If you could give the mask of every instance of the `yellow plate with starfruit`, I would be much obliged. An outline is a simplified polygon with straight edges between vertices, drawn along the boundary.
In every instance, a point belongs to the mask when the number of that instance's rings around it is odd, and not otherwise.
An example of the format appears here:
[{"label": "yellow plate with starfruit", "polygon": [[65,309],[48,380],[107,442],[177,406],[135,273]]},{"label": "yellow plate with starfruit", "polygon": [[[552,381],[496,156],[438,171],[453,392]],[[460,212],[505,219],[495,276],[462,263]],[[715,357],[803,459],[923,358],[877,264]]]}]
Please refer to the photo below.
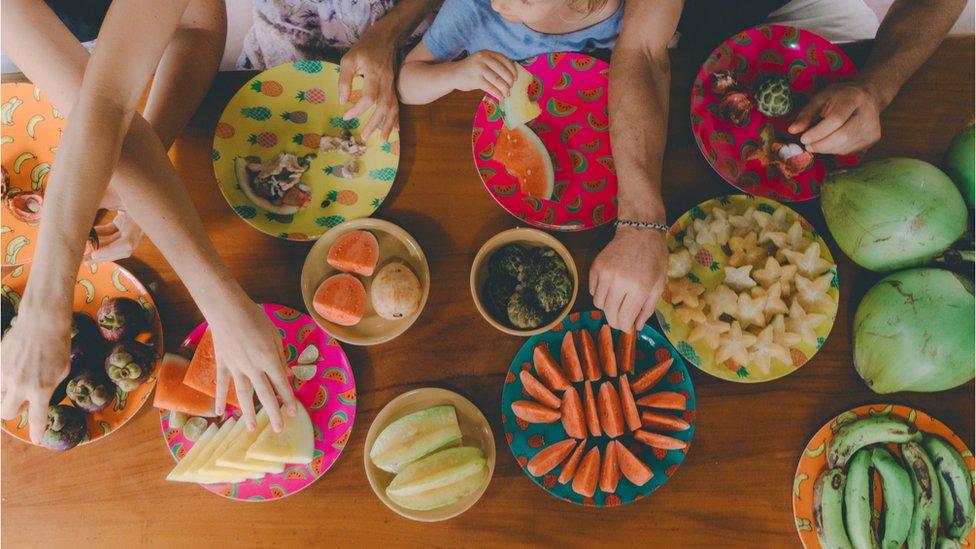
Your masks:
[{"label": "yellow plate with starfruit", "polygon": [[665,334],[686,359],[707,373],[726,380],[749,383],[769,381],[789,374],[805,364],[823,345],[833,325],[838,308],[839,284],[836,265],[826,244],[809,222],[789,207],[769,199],[744,195],[731,195],[705,201],[682,215],[669,230],[667,240],[669,251],[668,280],[657,309],[658,318]]}]

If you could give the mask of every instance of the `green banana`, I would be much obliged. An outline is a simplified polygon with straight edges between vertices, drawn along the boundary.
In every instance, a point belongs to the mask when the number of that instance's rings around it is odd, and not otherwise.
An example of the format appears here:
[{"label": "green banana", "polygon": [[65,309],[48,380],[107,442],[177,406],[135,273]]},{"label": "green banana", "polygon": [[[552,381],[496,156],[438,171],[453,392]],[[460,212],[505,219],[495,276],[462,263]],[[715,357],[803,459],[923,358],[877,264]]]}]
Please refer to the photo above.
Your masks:
[{"label": "green banana", "polygon": [[934,549],[937,540],[940,509],[940,487],[936,477],[935,468],[922,446],[916,442],[908,442],[901,445],[902,457],[906,464],[912,480],[915,502],[912,520],[907,541],[908,549]]},{"label": "green banana", "polygon": [[958,540],[944,537],[939,537],[936,545],[936,549],[961,549],[962,546]]},{"label": "green banana", "polygon": [[871,450],[865,448],[855,453],[849,463],[844,491],[845,522],[847,534],[854,549],[877,549],[879,545],[871,524],[872,517],[871,498],[872,491],[871,466]]},{"label": "green banana", "polygon": [[885,509],[884,520],[884,534],[880,545],[885,549],[896,549],[901,547],[906,541],[911,524],[914,499],[912,484],[908,473],[890,452],[882,447],[877,447],[872,450],[872,464],[881,476]]},{"label": "green banana", "polygon": [[827,458],[829,467],[834,468],[839,467],[843,468],[854,453],[861,448],[872,444],[883,443],[902,443],[919,440],[921,436],[917,428],[900,420],[885,416],[876,416],[862,419],[843,425],[836,433],[829,445]]},{"label": "green banana", "polygon": [[926,436],[921,443],[930,457],[937,472],[940,487],[942,524],[947,536],[954,538],[962,538],[973,526],[974,515],[976,515],[973,498],[973,478],[963,458],[955,448],[942,438],[935,436]]},{"label": "green banana", "polygon": [[851,544],[847,536],[844,524],[843,502],[845,475],[841,468],[826,469],[818,478],[814,487],[813,515],[818,538],[823,549],[851,549]]}]

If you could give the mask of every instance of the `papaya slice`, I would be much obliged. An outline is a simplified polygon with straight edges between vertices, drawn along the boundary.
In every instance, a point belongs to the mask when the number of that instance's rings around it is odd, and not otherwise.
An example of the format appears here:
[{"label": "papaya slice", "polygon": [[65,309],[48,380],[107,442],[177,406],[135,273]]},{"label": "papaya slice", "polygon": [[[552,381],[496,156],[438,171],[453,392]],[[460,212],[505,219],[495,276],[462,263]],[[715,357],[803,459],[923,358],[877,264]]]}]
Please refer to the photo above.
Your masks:
[{"label": "papaya slice", "polygon": [[571,439],[566,439],[550,445],[539,452],[527,463],[527,470],[534,476],[541,476],[550,472],[563,462],[576,446],[578,441]]},{"label": "papaya slice", "polygon": [[599,486],[601,491],[609,494],[615,492],[621,477],[617,455],[617,445],[612,442],[606,446],[601,467]]},{"label": "papaya slice", "polygon": [[586,433],[583,406],[578,393],[575,388],[569,387],[563,394],[561,404],[561,409],[562,423],[568,436],[577,439],[585,439]]},{"label": "papaya slice", "polygon": [[584,380],[582,367],[576,345],[574,332],[571,330],[567,330],[564,336],[561,346],[561,356],[562,364],[570,380],[574,382],[579,382]]},{"label": "papaya slice", "polygon": [[603,324],[598,333],[598,347],[599,359],[605,374],[610,377],[616,377],[618,368],[615,353],[611,329],[608,324]]},{"label": "papaya slice", "polygon": [[533,350],[533,360],[536,371],[539,376],[549,389],[556,391],[563,391],[570,387],[569,382],[544,343],[536,344]]},{"label": "papaya slice", "polygon": [[587,427],[591,435],[597,437],[602,435],[602,431],[597,410],[597,405],[592,386],[592,382],[588,380],[584,384],[584,402]]},{"label": "papaya slice", "polygon": [[619,399],[617,392],[614,388],[612,382],[608,381],[601,384],[598,394],[598,407],[600,424],[604,433],[611,438],[615,438],[621,436],[624,430],[624,421]]},{"label": "papaya slice", "polygon": [[587,497],[592,497],[596,490],[600,471],[600,452],[598,447],[594,446],[585,454],[573,479],[572,486],[573,491],[582,496]]},{"label": "papaya slice", "polygon": [[625,373],[619,377],[618,389],[620,402],[624,417],[625,422],[628,430],[633,431],[640,429],[642,425],[641,420],[635,400]]},{"label": "papaya slice", "polygon": [[687,430],[691,426],[688,422],[681,418],[666,414],[659,413],[649,410],[645,410],[640,414],[640,419],[643,426],[659,430],[671,432],[675,432]]},{"label": "papaya slice", "polygon": [[379,256],[379,247],[377,239],[371,232],[363,230],[354,230],[343,234],[336,239],[329,248],[326,261],[330,265],[336,269],[344,272],[353,273],[368,277],[373,275]]},{"label": "papaya slice", "polygon": [[314,310],[324,319],[341,326],[353,326],[359,323],[365,314],[366,296],[365,288],[360,280],[350,274],[340,273],[325,279],[319,286],[314,296],[313,305]]},{"label": "papaya slice", "polygon": [[585,379],[593,381],[597,381],[602,377],[599,364],[596,348],[592,337],[587,329],[580,329],[580,342],[583,355],[583,364]]},{"label": "papaya slice", "polygon": [[687,442],[669,436],[638,429],[634,434],[635,439],[651,447],[668,450],[683,449],[687,447]]},{"label": "papaya slice", "polygon": [[512,410],[515,416],[529,423],[540,424],[538,423],[546,424],[553,423],[559,420],[561,416],[560,411],[549,408],[533,401],[521,400],[512,403]]},{"label": "papaya slice", "polygon": [[637,486],[642,486],[653,478],[653,473],[649,467],[625,447],[621,442],[613,440],[609,444],[616,446],[615,450],[618,466],[624,478]]},{"label": "papaya slice", "polygon": [[511,129],[501,127],[495,146],[494,159],[503,165],[506,173],[518,180],[522,192],[527,195],[546,200],[551,199],[554,187],[554,172],[552,160],[544,144],[530,127],[524,125]]},{"label": "papaya slice", "polygon": [[[183,383],[189,387],[211,397],[216,397],[216,359],[211,330],[208,329],[202,337],[195,350],[189,365],[183,378]],[[240,407],[233,381],[229,379],[227,393],[227,403],[239,408]]]},{"label": "papaya slice", "polygon": [[636,332],[627,333],[621,332],[618,338],[617,345],[617,361],[618,369],[623,373],[632,373],[634,369],[636,353]]},{"label": "papaya slice", "polygon": [[631,383],[631,387],[634,394],[640,394],[650,389],[658,383],[663,378],[670,368],[674,358],[668,358],[660,362],[643,373],[639,376]]},{"label": "papaya slice", "polygon": [[687,406],[687,397],[682,393],[667,391],[662,391],[646,395],[638,399],[636,403],[639,406],[662,409],[681,410],[685,410]]},{"label": "papaya slice", "polygon": [[159,369],[153,405],[157,408],[181,412],[190,415],[206,417],[216,416],[214,398],[194,389],[182,383],[190,362],[179,354],[165,353]]},{"label": "papaya slice", "polygon": [[562,484],[568,484],[575,476],[583,455],[586,444],[584,439],[577,446],[571,455],[569,459],[565,462],[558,478],[558,482]]},{"label": "papaya slice", "polygon": [[550,408],[557,409],[560,407],[561,399],[554,394],[540,381],[536,378],[527,370],[520,371],[520,379],[527,394],[535,399],[540,403]]}]

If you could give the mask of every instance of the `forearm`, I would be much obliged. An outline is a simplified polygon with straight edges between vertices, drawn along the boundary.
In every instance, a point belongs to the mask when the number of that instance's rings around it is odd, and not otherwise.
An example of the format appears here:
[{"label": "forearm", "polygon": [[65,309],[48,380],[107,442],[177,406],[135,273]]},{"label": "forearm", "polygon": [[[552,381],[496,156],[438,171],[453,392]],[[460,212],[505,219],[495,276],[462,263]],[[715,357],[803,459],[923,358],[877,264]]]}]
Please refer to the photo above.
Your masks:
[{"label": "forearm", "polygon": [[610,133],[618,179],[619,218],[626,219],[665,222],[665,212],[661,192],[661,180],[663,157],[667,139],[670,78],[670,67],[666,51],[656,56],[637,49],[618,49],[614,53],[610,76],[609,110],[610,114]]},{"label": "forearm", "polygon": [[448,62],[444,63],[417,61],[407,61],[401,68],[398,83],[398,90],[401,101],[405,104],[428,104],[448,94],[457,88],[453,78],[457,62]]},{"label": "forearm", "polygon": [[401,0],[385,15],[374,23],[361,38],[361,40],[387,42],[392,48],[403,44],[406,40],[428,15],[432,13],[441,4],[443,0]]},{"label": "forearm", "polygon": [[878,100],[879,108],[883,109],[891,102],[908,79],[933,53],[956,21],[966,4],[966,0],[897,0],[892,6],[879,29],[870,55],[856,79]]}]

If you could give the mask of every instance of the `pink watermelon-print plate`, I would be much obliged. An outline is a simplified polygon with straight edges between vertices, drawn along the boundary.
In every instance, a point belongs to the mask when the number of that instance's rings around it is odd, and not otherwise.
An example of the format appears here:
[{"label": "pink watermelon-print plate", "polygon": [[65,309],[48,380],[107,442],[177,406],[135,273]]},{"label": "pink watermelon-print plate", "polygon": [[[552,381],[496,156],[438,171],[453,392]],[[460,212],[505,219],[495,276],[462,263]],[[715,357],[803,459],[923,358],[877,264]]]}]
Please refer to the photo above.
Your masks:
[{"label": "pink watermelon-print plate", "polygon": [[481,102],[473,122],[472,145],[475,164],[489,194],[508,212],[531,225],[550,230],[575,231],[594,228],[615,219],[617,215],[617,181],[610,143],[607,100],[609,67],[606,62],[580,53],[558,52],[519,61],[535,78],[529,90],[531,100],[538,102],[543,112],[528,125],[538,136],[548,151],[553,163],[554,187],[550,199],[542,199],[523,193],[518,182],[494,156],[495,145],[504,122],[498,100],[488,93]]},{"label": "pink watermelon-print plate", "polygon": [[[814,166],[793,178],[785,178],[778,169],[761,158],[763,127],[774,130],[777,143],[799,143],[799,138],[788,133],[787,128],[814,95],[832,83],[848,79],[856,72],[856,67],[844,52],[825,39],[811,32],[788,26],[764,25],[740,32],[717,47],[706,60],[698,73],[691,95],[691,124],[693,133],[702,153],[716,172],[733,186],[747,193],[782,201],[804,201],[816,197],[825,175],[837,167],[853,166],[860,160],[859,155],[816,155]],[[773,76],[788,76],[792,93],[792,108],[785,116],[768,117],[753,106],[743,127],[738,127],[721,115],[719,106],[724,95],[714,88],[714,73],[722,70],[732,70],[740,88],[755,103],[755,90],[762,81]]]},{"label": "pink watermelon-print plate", "polygon": [[[285,349],[287,363],[293,368],[297,366],[298,357],[308,347],[314,345],[319,351],[314,374],[304,382],[296,374],[291,380],[297,398],[307,409],[312,421],[315,437],[314,461],[307,465],[287,465],[282,473],[240,483],[200,484],[207,490],[227,498],[242,501],[265,501],[290,496],[312,484],[330,468],[338,458],[350,436],[356,413],[356,391],[354,377],[346,355],[336,340],[318,326],[308,315],[289,307],[266,303],[263,308],[281,335]],[[164,439],[177,462],[192,448],[193,443],[184,436],[183,429],[170,429],[169,424],[169,411],[160,410],[160,421]],[[194,350],[208,327],[205,321],[192,331],[183,343],[183,347]],[[225,417],[240,417],[240,410],[228,405]]]}]

